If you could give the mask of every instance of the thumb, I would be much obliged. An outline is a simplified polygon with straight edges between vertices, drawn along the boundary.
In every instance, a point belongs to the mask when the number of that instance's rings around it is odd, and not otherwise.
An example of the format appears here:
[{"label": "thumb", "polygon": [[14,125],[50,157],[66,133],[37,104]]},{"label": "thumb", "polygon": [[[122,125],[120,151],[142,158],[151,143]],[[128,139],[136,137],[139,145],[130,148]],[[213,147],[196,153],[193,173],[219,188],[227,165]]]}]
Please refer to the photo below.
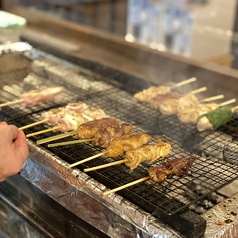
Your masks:
[{"label": "thumb", "polygon": [[28,156],[29,152],[28,146],[26,142],[26,138],[24,133],[23,131],[19,131],[18,135],[14,143],[15,150],[17,153],[18,158],[22,160],[23,164],[24,163]]}]

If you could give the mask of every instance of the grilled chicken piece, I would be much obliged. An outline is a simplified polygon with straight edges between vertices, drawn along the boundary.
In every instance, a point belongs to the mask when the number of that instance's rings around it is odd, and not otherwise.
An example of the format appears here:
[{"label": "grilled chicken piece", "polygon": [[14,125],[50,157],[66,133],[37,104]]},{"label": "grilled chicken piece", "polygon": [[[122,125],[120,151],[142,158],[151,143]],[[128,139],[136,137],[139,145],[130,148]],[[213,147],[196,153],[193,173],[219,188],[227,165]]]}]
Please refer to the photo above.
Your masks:
[{"label": "grilled chicken piece", "polygon": [[165,100],[160,104],[159,108],[161,113],[165,115],[169,115],[176,114],[178,109],[178,100],[174,98],[170,98],[170,99]]},{"label": "grilled chicken piece", "polygon": [[107,148],[106,152],[104,154],[105,156],[112,157],[117,157],[122,155],[127,151],[136,149],[148,143],[152,138],[150,135],[146,134],[137,134],[135,135],[125,135],[120,138],[117,138],[111,141],[111,142]]},{"label": "grilled chicken piece", "polygon": [[166,86],[161,86],[155,87],[157,86],[151,86],[153,87],[149,87],[149,88],[135,94],[134,97],[139,101],[144,102],[148,102],[154,97],[157,95],[164,95],[170,92],[171,90],[171,88]]},{"label": "grilled chicken piece", "polygon": [[164,181],[167,177],[169,175],[181,176],[187,172],[193,165],[194,162],[196,158],[194,157],[189,157],[187,158],[183,157],[185,158],[180,158],[171,160],[163,163],[162,164],[161,166],[157,166],[149,168],[148,171],[149,175],[151,179],[152,180],[159,183],[160,182]]},{"label": "grilled chicken piece", "polygon": [[187,108],[193,107],[199,104],[199,100],[198,99],[194,94],[193,94],[190,93],[186,94],[178,99],[178,111],[181,110],[183,110]]},{"label": "grilled chicken piece", "polygon": [[25,106],[34,105],[41,102],[44,102],[53,98],[57,96],[62,92],[64,88],[62,87],[56,86],[58,87],[50,87],[45,89],[31,90],[27,92],[20,95],[19,98],[25,100],[21,103]]},{"label": "grilled chicken piece", "polygon": [[194,107],[190,108],[185,108],[184,110],[180,110],[177,115],[179,120],[184,123],[191,124],[195,124],[197,123],[200,116],[204,114],[213,110],[218,107],[218,104],[212,103],[208,103],[206,104],[199,104]]},{"label": "grilled chicken piece", "polygon": [[156,145],[152,145],[141,147],[137,149],[126,152],[125,157],[125,165],[129,167],[132,171],[133,170],[141,163],[145,161],[147,161],[151,163],[160,158],[166,157],[171,151],[172,149],[171,145],[160,140],[159,139]]},{"label": "grilled chicken piece", "polygon": [[172,98],[165,100],[160,104],[159,108],[162,114],[167,115],[177,114],[178,112],[187,108],[190,108],[198,104],[199,102],[195,95],[191,94],[187,94],[183,96],[178,98]]},{"label": "grilled chicken piece", "polygon": [[112,127],[116,129],[116,128],[120,128],[120,125],[118,121],[114,118],[108,117],[109,118],[104,118],[91,121],[84,123],[79,126],[77,130],[77,138],[84,139],[93,138],[96,132],[100,129]]},{"label": "grilled chicken piece", "polygon": [[182,96],[181,95],[175,92],[169,92],[166,94],[158,94],[149,101],[150,104],[153,108],[158,109],[159,109],[161,103],[166,100],[171,99],[178,99]]},{"label": "grilled chicken piece", "polygon": [[94,139],[96,139],[91,143],[95,146],[100,146],[105,148],[108,147],[111,142],[112,141],[116,138],[119,138],[123,136],[123,135],[127,135],[131,133],[132,129],[132,125],[127,123],[123,123],[119,128],[117,127],[108,127],[99,129],[94,135]]}]

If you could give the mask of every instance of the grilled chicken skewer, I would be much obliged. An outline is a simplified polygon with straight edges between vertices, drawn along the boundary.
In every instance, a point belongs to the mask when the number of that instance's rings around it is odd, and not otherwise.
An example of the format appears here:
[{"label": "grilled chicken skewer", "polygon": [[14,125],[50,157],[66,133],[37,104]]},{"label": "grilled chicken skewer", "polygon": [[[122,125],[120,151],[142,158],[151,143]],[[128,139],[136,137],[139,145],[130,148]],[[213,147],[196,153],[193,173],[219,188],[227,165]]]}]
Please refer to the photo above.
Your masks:
[{"label": "grilled chicken skewer", "polygon": [[214,130],[215,130],[224,125],[229,121],[230,121],[233,115],[233,113],[238,107],[231,108],[225,107],[219,107],[209,112],[204,114],[198,119],[197,126],[198,131],[204,131],[209,129]]},{"label": "grilled chicken skewer", "polygon": [[189,108],[200,103],[199,102],[198,98],[194,95],[196,94],[207,90],[206,86],[201,88],[197,89],[190,92],[185,95],[178,98],[172,98],[162,101],[159,106],[160,112],[165,115],[170,115],[177,114],[179,110],[184,110],[185,108]]},{"label": "grilled chicken skewer", "polygon": [[19,100],[16,100],[14,101],[1,104],[0,103],[0,108],[10,105],[20,103],[25,106],[35,105],[41,102],[44,102],[53,98],[60,95],[64,88],[59,86],[54,86],[56,87],[51,87],[44,89],[31,90],[27,92],[22,94],[19,96]]},{"label": "grilled chicken skewer", "polygon": [[213,103],[205,103],[207,104],[201,103],[196,106],[182,110],[177,114],[179,120],[184,123],[189,124],[196,124],[198,121],[200,116],[211,111],[215,110],[215,109],[223,106],[228,105],[235,102],[236,100],[237,99],[232,99],[225,102],[219,104]]},{"label": "grilled chicken skewer", "polygon": [[[156,109],[159,109],[160,105],[166,100],[170,100],[171,101],[167,101],[175,104],[175,110],[179,111],[178,112],[184,109],[184,108],[192,105],[193,107],[193,104],[197,105],[197,103],[203,103],[212,101],[224,98],[224,95],[218,95],[200,100],[199,100],[193,95],[188,94],[187,98],[186,95],[184,96],[176,92],[171,92],[164,95],[158,95],[151,99],[150,102],[149,102],[152,107]],[[184,106],[183,104],[184,100],[186,104]],[[178,103],[178,110],[176,107]],[[190,102],[189,101],[190,100],[192,100],[192,103]],[[189,104],[187,103],[187,99],[188,100]],[[181,99],[181,100],[178,99],[182,98]],[[176,101],[177,100],[179,101]]]},{"label": "grilled chicken skewer", "polygon": [[120,156],[124,154],[124,152],[138,148],[149,142],[152,138],[150,135],[146,134],[136,134],[134,135],[127,135],[123,136],[120,138],[116,138],[110,142],[109,146],[108,146],[106,151],[103,152],[85,159],[83,160],[81,160],[73,164],[69,165],[69,169],[78,165],[86,162],[99,157],[102,156],[111,157],[115,157],[113,158]]},{"label": "grilled chicken skewer", "polygon": [[[82,124],[77,127],[77,130],[67,133],[70,136],[74,135],[76,139],[93,139],[93,145],[96,146],[107,147],[109,144],[114,138],[118,138],[124,135],[129,134],[130,134],[132,129],[132,125],[127,123],[120,124],[115,118],[114,118],[106,117],[108,118],[104,118],[91,121]],[[37,141],[37,144],[41,144],[55,140],[62,137],[65,134],[61,135],[47,138]],[[68,136],[63,137],[64,138]]]},{"label": "grilled chicken skewer", "polygon": [[148,172],[149,176],[142,178],[127,184],[121,186],[111,190],[104,192],[103,195],[105,196],[110,194],[116,192],[134,185],[150,179],[155,182],[160,183],[164,181],[169,175],[179,176],[183,176],[186,172],[190,170],[192,167],[196,158],[195,157],[191,157],[185,158],[186,157],[182,158],[179,158],[167,161],[162,163],[163,164],[159,166],[149,167]]},{"label": "grilled chicken skewer", "polygon": [[170,90],[173,89],[189,83],[196,81],[196,78],[194,77],[189,79],[188,79],[176,84],[172,86],[155,86],[149,87],[149,88],[135,94],[134,97],[138,100],[142,102],[148,102],[154,97],[157,95],[164,95],[172,91]]},{"label": "grilled chicken skewer", "polygon": [[141,163],[147,160],[150,164],[151,163],[158,159],[166,157],[171,151],[172,149],[171,145],[160,140],[159,141],[158,139],[157,144],[140,147],[139,148],[130,150],[126,152],[125,157],[123,160],[117,161],[103,165],[90,168],[83,170],[87,172],[108,167],[116,165],[123,163],[132,170],[134,170]]}]

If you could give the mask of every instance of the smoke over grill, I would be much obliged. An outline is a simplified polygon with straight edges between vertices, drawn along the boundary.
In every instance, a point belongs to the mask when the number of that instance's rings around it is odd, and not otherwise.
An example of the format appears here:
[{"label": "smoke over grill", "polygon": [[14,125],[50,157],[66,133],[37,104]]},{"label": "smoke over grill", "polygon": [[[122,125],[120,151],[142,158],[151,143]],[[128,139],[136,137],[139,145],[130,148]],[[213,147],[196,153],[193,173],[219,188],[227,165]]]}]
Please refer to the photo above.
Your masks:
[{"label": "smoke over grill", "polygon": [[[159,139],[171,144],[173,150],[166,159],[170,159],[193,156],[197,158],[191,170],[182,177],[170,177],[160,184],[149,180],[120,191],[116,194],[105,198],[99,195],[106,187],[112,189],[148,175],[148,169],[151,165],[147,163],[140,164],[138,168],[132,171],[123,164],[87,173],[86,178],[82,171],[86,168],[92,167],[114,161],[114,159],[103,157],[78,165],[74,171],[67,171],[67,165],[101,152],[102,148],[94,147],[89,143],[85,143],[52,148],[48,148],[47,143],[37,147],[35,141],[60,133],[58,131],[32,137],[28,140],[33,158],[42,156],[41,162],[47,164],[53,158],[61,158],[53,161],[51,165],[57,166],[53,170],[58,170],[58,163],[65,168],[61,175],[66,181],[77,180],[86,182],[93,178],[93,188],[90,195],[103,203],[113,204],[117,197],[122,197],[123,208],[128,208],[121,212],[126,214],[128,209],[132,213],[142,211],[170,226],[187,237],[202,237],[206,227],[206,220],[199,215],[225,197],[217,193],[217,191],[237,178],[238,165],[237,161],[238,147],[237,141],[238,115],[235,114],[230,122],[217,131],[198,132],[194,126],[180,123],[176,116],[166,116],[144,103],[140,103],[132,96],[137,92],[143,90],[147,82],[143,80],[113,69],[108,68],[96,63],[74,58],[67,55],[54,56],[48,53],[33,48],[25,52],[14,52],[3,53],[0,57],[1,103],[17,99],[20,94],[29,90],[57,85],[66,88],[60,102],[48,102],[24,108],[21,104],[5,107],[0,113],[0,120],[5,120],[20,127],[41,120],[42,112],[65,105],[71,102],[84,102],[93,107],[103,109],[106,114],[133,125],[133,133],[147,133],[153,136],[152,145]],[[25,130],[26,134],[49,128],[48,124],[41,124]],[[152,165],[160,165],[164,160],[158,160]],[[127,202],[134,204],[135,208],[127,206]],[[68,141],[68,137],[59,141]]]}]

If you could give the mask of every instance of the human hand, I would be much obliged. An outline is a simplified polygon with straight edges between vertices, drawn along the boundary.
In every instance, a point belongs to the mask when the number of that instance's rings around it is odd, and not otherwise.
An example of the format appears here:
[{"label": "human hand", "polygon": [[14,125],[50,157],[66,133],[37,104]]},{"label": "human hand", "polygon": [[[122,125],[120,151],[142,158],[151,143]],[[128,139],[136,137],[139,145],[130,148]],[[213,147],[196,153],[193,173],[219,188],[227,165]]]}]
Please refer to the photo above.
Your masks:
[{"label": "human hand", "polygon": [[18,173],[22,167],[28,156],[29,152],[27,144],[25,135],[23,131],[19,131],[17,127],[13,125],[9,125],[5,122],[1,122],[0,125],[0,182],[5,180],[8,177]]}]

